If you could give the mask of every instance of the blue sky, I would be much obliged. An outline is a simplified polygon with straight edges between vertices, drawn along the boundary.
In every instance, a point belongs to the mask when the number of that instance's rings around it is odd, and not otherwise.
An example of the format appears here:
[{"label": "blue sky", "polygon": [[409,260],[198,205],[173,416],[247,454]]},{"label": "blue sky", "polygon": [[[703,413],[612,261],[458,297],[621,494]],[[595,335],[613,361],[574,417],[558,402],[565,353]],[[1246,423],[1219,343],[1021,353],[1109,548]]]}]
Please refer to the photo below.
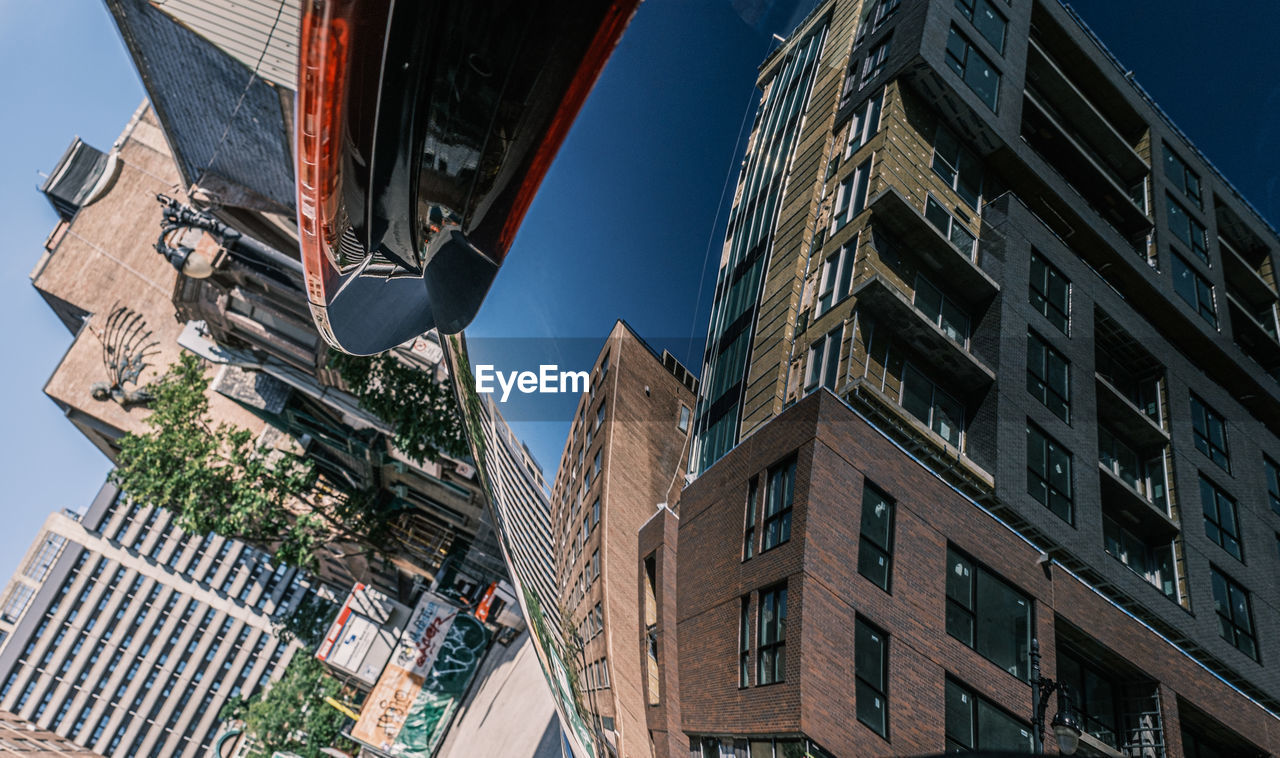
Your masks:
[{"label": "blue sky", "polygon": [[[576,123],[532,207],[490,299],[510,309],[487,309],[470,333],[603,338],[617,317],[625,318],[658,348],[668,346],[695,371],[701,362],[688,354],[687,340],[704,334],[723,229],[721,192],[743,153],[736,137],[758,98],[753,86],[756,68],[772,45],[768,32],[791,24],[789,3],[775,3],[767,21],[749,26],[725,0],[646,0]],[[26,279],[57,217],[35,187],[76,134],[107,150],[143,96],[137,77],[101,2],[0,2],[0,96],[7,105],[0,127],[0,204],[8,245],[0,261],[0,315],[10,326],[0,339],[3,427],[4,534],[0,537],[0,582],[11,574],[48,512],[62,508],[87,505],[107,474],[107,463],[40,391],[71,339]],[[1252,3],[1246,23],[1237,13],[1205,13],[1203,2],[1078,0],[1074,6],[1186,133],[1268,219],[1280,219],[1280,84],[1273,75],[1274,30],[1280,28],[1280,3]],[[550,477],[563,445],[564,424],[540,423],[522,430]],[[573,300],[548,301],[547,292],[580,292]]]}]

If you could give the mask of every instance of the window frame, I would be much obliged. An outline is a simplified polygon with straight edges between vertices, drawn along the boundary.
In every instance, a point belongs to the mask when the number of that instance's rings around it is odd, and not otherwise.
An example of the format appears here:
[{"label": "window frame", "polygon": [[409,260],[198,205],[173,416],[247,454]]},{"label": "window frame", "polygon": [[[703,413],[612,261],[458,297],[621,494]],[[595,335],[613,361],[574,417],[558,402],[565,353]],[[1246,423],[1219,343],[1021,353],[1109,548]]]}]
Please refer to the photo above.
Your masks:
[{"label": "window frame", "polygon": [[892,31],[883,37],[877,44],[870,49],[864,62],[859,81],[859,89],[863,88],[873,79],[883,73],[886,68],[893,38]]},{"label": "window frame", "polygon": [[815,303],[815,318],[825,315],[850,296],[852,291],[853,271],[855,266],[858,238],[854,237],[824,258],[818,282],[818,296]]},{"label": "window frame", "polygon": [[756,541],[758,514],[762,510],[759,506],[760,489],[759,484],[759,476],[754,476],[749,480],[747,499],[745,506],[745,520],[743,544],[743,562],[752,559],[757,552]]},{"label": "window frame", "polygon": [[[1070,336],[1071,291],[1072,287],[1071,281],[1062,273],[1060,269],[1032,247],[1028,298],[1032,307],[1054,326],[1065,335]],[[1051,289],[1054,278],[1062,282],[1066,297],[1066,309],[1064,310],[1050,297],[1050,293],[1045,291]],[[1036,270],[1038,264],[1044,270],[1043,284],[1037,281]],[[1050,310],[1056,316],[1060,316],[1061,324],[1051,315]]]},{"label": "window frame", "polygon": [[821,386],[834,390],[840,378],[839,373],[844,324],[842,323],[829,331],[810,346],[807,355],[805,387],[806,392],[814,390]]},{"label": "window frame", "polygon": [[[899,405],[909,414],[921,422],[934,434],[958,450],[963,450],[965,441],[967,408],[962,402],[942,389],[939,384],[908,361],[904,360],[903,365]],[[907,394],[906,388],[913,383],[909,381],[909,373],[929,386],[929,419],[923,419],[904,403]],[[938,400],[939,396],[951,402],[960,412],[955,441],[946,436],[937,427],[939,404]]]},{"label": "window frame", "polygon": [[1243,540],[1239,517],[1240,513],[1238,501],[1213,481],[1201,473],[1199,477],[1201,498],[1206,537],[1224,550],[1225,552],[1243,563]]},{"label": "window frame", "polygon": [[[1028,327],[1027,334],[1027,391],[1064,423],[1071,424],[1071,363],[1064,355],[1032,328]],[[1060,364],[1064,385],[1061,391],[1055,388],[1051,379],[1053,364],[1055,360]],[[1032,358],[1033,344],[1037,345],[1041,355],[1037,365],[1033,367]],[[1049,404],[1050,397],[1056,400],[1058,404]]]},{"label": "window frame", "polygon": [[[927,221],[946,238],[949,244],[969,260],[974,261],[976,257],[977,243],[978,239],[959,218],[941,202],[933,193],[929,193],[926,198],[924,215]],[[967,249],[956,242],[956,235],[968,239]],[[946,218],[945,222],[940,218],[943,214]]]},{"label": "window frame", "polygon": [[[1033,597],[952,544],[948,544],[946,556],[945,623],[947,635],[968,647],[1006,673],[1024,682],[1030,682],[1030,643],[1036,627],[1035,606]],[[1014,662],[1014,671],[1010,670],[982,649],[989,646],[980,640],[980,635],[986,627],[980,626],[979,621],[984,615],[981,608],[979,575],[985,577],[985,581],[1002,588],[1014,598],[1022,601],[1026,609],[1025,650]],[[954,596],[951,575],[954,571],[967,585],[968,602]],[[956,632],[953,627],[960,618],[966,621],[969,629],[968,640]],[[958,571],[959,563],[967,564],[967,574],[962,574]]]},{"label": "window frame", "polygon": [[[1176,252],[1171,252],[1172,260],[1170,270],[1175,293],[1185,302],[1206,322],[1216,330],[1221,330],[1216,308],[1216,293],[1214,285],[1182,256]],[[1189,282],[1191,288],[1188,292],[1183,282]]]},{"label": "window frame", "polygon": [[[1027,474],[1027,494],[1067,523],[1074,526],[1074,457],[1072,452],[1028,418],[1026,426],[1028,439],[1026,444],[1027,458],[1026,464]],[[1068,492],[1064,494],[1050,479],[1054,448],[1066,454]],[[1032,460],[1033,448],[1031,437],[1034,433],[1044,440],[1043,456],[1043,473],[1034,469]],[[1063,516],[1052,504],[1055,491],[1067,504],[1067,515]],[[1041,499],[1033,489],[1033,476],[1043,487],[1045,499]]]},{"label": "window frame", "polygon": [[[756,656],[757,687],[785,682],[787,601],[787,583],[783,582],[758,591],[758,614]],[[766,608],[773,608],[771,617],[766,621]]]},{"label": "window frame", "polygon": [[751,686],[751,597],[749,593],[740,597],[739,636],[739,679],[738,688],[743,689]]},{"label": "window frame", "polygon": [[[1165,156],[1164,171],[1166,178],[1172,186],[1178,188],[1185,197],[1194,202],[1197,209],[1203,209],[1203,188],[1199,174],[1193,170],[1189,166],[1167,142],[1163,142],[1163,148]],[[1195,186],[1195,193],[1189,192],[1188,176],[1192,179]]]},{"label": "window frame", "polygon": [[865,209],[869,186],[869,179],[873,163],[873,155],[861,163],[838,184],[833,206],[831,229],[830,234],[834,235]]},{"label": "window frame", "polygon": [[880,131],[881,126],[884,91],[881,91],[854,110],[852,114],[843,159],[848,159]]},{"label": "window frame", "polygon": [[[987,0],[955,0],[955,7],[962,12],[982,38],[991,45],[995,51],[1003,57],[1007,34],[1008,21],[1004,14],[1000,12]],[[987,27],[979,23],[978,16],[979,4],[984,5],[1001,24],[999,40],[994,40],[987,34]]]},{"label": "window frame", "polygon": [[[946,336],[966,350],[968,350],[972,327],[972,320],[967,310],[957,301],[948,296],[943,290],[935,285],[922,272],[917,272],[912,302],[914,308],[924,316]],[[922,290],[937,297],[937,309],[935,313],[922,307],[921,298]],[[962,320],[963,329],[956,329],[961,323],[954,317],[958,314]],[[961,338],[957,339],[950,331],[961,333]]]},{"label": "window frame", "polygon": [[1268,500],[1272,511],[1280,516],[1280,464],[1278,464],[1269,456],[1264,453],[1263,457],[1264,471],[1267,481]]},{"label": "window frame", "polygon": [[[787,543],[790,539],[797,463],[797,458],[794,453],[788,458],[773,466],[768,470],[764,492],[764,503],[760,555]],[[782,487],[782,493],[777,497],[785,499],[785,505],[775,498],[776,487]],[[778,524],[776,534],[771,536],[772,526]]]},{"label": "window frame", "polygon": [[[1230,473],[1230,450],[1226,419],[1195,393],[1190,392],[1190,404],[1192,420],[1192,435],[1195,448],[1225,472]],[[1213,440],[1215,427],[1220,430],[1222,445],[1217,445]]]},{"label": "window frame", "polygon": [[[867,620],[861,613],[855,616],[854,672],[855,676],[855,712],[857,720],[888,741],[889,730],[888,701],[887,692],[889,685],[889,635],[878,626]],[[879,683],[872,682],[868,677],[874,673],[864,668],[863,649],[868,641],[867,636],[878,646],[878,671],[874,672],[879,678]],[[867,696],[879,698],[879,714],[881,723],[877,724],[864,716],[864,701]]]},{"label": "window frame", "polygon": [[[948,674],[944,691],[944,731],[945,749],[949,752],[955,752],[957,748],[961,751],[971,751],[998,750],[1002,748],[982,744],[978,736],[989,732],[981,727],[981,718],[984,712],[1006,718],[1010,724],[1018,728],[1027,739],[1026,753],[1030,753],[1032,748],[1032,728],[1018,718],[990,700],[977,693],[975,689],[961,682]],[[972,744],[961,742],[950,730],[951,717],[947,710],[952,700],[950,696],[952,688],[968,699],[968,729]]]},{"label": "window frame", "polygon": [[[944,52],[944,62],[993,113],[998,113],[1000,94],[1001,72],[970,40],[954,23],[950,27],[948,38]],[[975,57],[994,77],[994,87],[991,91],[990,101],[970,79],[970,65]],[[963,56],[958,55],[953,40],[957,40],[963,47]]]},{"label": "window frame", "polygon": [[[935,130],[930,165],[933,172],[949,186],[963,202],[976,211],[982,207],[984,171],[981,159],[964,145],[956,134],[940,120]],[[961,188],[972,186],[970,182],[964,180],[971,169],[976,169],[978,176],[976,191],[971,196],[967,189]],[[944,140],[949,142],[954,148],[955,157],[951,158],[944,154]]]},{"label": "window frame", "polygon": [[[877,486],[864,479],[863,487],[857,568],[858,573],[886,592],[891,593],[893,558],[893,543],[896,512],[896,502]],[[868,509],[873,505],[883,504],[887,509],[884,543],[868,534]],[[883,565],[883,581],[873,575],[875,565]],[[878,559],[878,564],[873,564],[869,561],[868,555]],[[879,498],[879,504],[869,500],[869,496]]]},{"label": "window frame", "polygon": [[1166,192],[1166,212],[1168,229],[1182,245],[1208,266],[1210,263],[1208,248],[1208,233],[1206,227],[1174,197],[1172,193]]},{"label": "window frame", "polygon": [[[1238,650],[1261,664],[1260,647],[1258,643],[1256,626],[1250,597],[1251,593],[1228,574],[1210,563],[1212,595],[1214,599],[1215,613],[1219,621],[1219,635]],[[1242,621],[1236,618],[1233,590],[1238,592],[1244,601],[1243,622],[1247,627],[1241,626]],[[1218,593],[1219,581],[1226,592],[1225,603]],[[1241,647],[1241,637],[1249,641],[1250,651]],[[1227,613],[1222,612],[1225,604]]]}]

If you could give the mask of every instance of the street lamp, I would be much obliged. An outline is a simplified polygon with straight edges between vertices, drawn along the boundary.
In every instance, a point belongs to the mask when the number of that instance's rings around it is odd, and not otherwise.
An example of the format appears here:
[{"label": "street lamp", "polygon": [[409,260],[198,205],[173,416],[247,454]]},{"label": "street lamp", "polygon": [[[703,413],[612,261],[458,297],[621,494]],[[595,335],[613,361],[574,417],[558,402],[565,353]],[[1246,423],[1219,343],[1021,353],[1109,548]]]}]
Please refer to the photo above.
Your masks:
[{"label": "street lamp", "polygon": [[1078,715],[1071,699],[1068,686],[1042,676],[1040,672],[1040,655],[1038,639],[1032,639],[1031,644],[1031,654],[1033,697],[1033,723],[1032,727],[1036,754],[1045,752],[1043,744],[1045,720],[1049,697],[1056,691],[1058,699],[1058,709],[1050,724],[1053,730],[1060,754],[1072,756],[1076,753],[1082,731]]},{"label": "street lamp", "polygon": [[197,212],[174,199],[158,193],[156,199],[165,206],[161,226],[161,233],[154,246],[157,252],[166,258],[180,274],[189,278],[202,279],[209,277],[213,272],[212,262],[203,254],[186,245],[171,246],[168,241],[168,237],[175,232],[191,228],[205,230],[218,236],[225,243],[225,233],[231,230],[205,213]]}]

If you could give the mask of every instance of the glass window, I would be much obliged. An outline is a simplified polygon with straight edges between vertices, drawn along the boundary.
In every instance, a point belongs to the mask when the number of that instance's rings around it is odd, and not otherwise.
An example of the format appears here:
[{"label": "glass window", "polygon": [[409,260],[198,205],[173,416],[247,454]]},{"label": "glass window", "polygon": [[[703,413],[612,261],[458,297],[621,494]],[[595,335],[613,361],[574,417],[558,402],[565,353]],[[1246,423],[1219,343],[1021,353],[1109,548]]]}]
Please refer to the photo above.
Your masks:
[{"label": "glass window", "polygon": [[598,497],[593,503],[591,511],[591,525],[594,526],[599,523],[600,515],[600,499]]},{"label": "glass window", "polygon": [[1031,602],[1028,597],[954,549],[948,548],[947,599],[946,617],[948,633],[1013,675],[1025,681],[1029,680],[1029,653],[1031,618]]},{"label": "glass window", "polygon": [[854,112],[851,118],[849,133],[844,156],[847,159],[879,131],[883,94],[877,94]]},{"label": "glass window", "polygon": [[946,236],[951,243],[963,254],[969,258],[973,258],[976,239],[972,233],[931,195],[927,198],[925,215],[927,220]]},{"label": "glass window", "polygon": [[1170,184],[1179,190],[1198,207],[1202,207],[1201,189],[1199,176],[1188,167],[1166,143],[1164,147],[1166,177]]},{"label": "glass window", "polygon": [[1175,253],[1171,255],[1174,288],[1180,297],[1195,309],[1202,318],[1217,330],[1218,324],[1214,302],[1213,287],[1208,280],[1196,271],[1179,255]]},{"label": "glass window", "polygon": [[843,325],[831,331],[823,338],[814,343],[810,348],[808,358],[808,367],[806,375],[806,390],[814,389],[819,385],[833,389],[836,387],[840,358],[840,351],[843,329]]},{"label": "glass window", "polygon": [[1069,305],[1070,283],[1060,271],[1033,250],[1031,258],[1029,297],[1031,305],[1061,331],[1065,334],[1069,334]]},{"label": "glass window", "polygon": [[1027,423],[1027,492],[1067,523],[1073,523],[1072,454],[1032,423]]},{"label": "glass window", "polygon": [[1268,500],[1271,508],[1276,514],[1280,515],[1280,467],[1270,458],[1264,455],[1264,467],[1266,475],[1268,496]]},{"label": "glass window", "polygon": [[957,448],[961,447],[964,412],[963,406],[955,399],[940,389],[931,381],[909,364],[904,364],[901,403],[902,407],[917,418],[946,441]]},{"label": "glass window", "polygon": [[980,201],[983,175],[982,164],[975,155],[963,147],[954,134],[940,123],[935,134],[932,170],[951,187],[963,201],[976,210]]},{"label": "glass window", "polygon": [[999,73],[985,56],[980,53],[953,25],[950,30],[946,51],[946,63],[988,107],[995,111],[997,107],[1000,77]]},{"label": "glass window", "polygon": [[993,47],[997,52],[1003,54],[1006,27],[1007,23],[1003,15],[996,10],[988,0],[955,0],[956,7],[972,22],[978,31]]},{"label": "glass window", "polygon": [[1022,723],[963,685],[949,678],[946,682],[945,701],[945,731],[947,752],[981,751],[1004,751],[1029,753],[1032,747],[1032,739],[1030,729]]},{"label": "glass window", "polygon": [[858,719],[882,736],[887,736],[887,686],[888,678],[887,635],[859,616],[855,621],[855,646],[856,710]]},{"label": "glass window", "polygon": [[1200,489],[1205,522],[1206,535],[1230,554],[1239,560],[1243,560],[1241,539],[1236,502],[1228,495],[1201,474],[1200,481]]},{"label": "glass window", "polygon": [[753,557],[755,549],[755,531],[757,520],[757,505],[759,494],[758,477],[753,477],[749,482],[744,533],[743,559],[747,560]]},{"label": "glass window", "polygon": [[1121,704],[1121,694],[1118,687],[1101,667],[1072,655],[1063,650],[1058,650],[1057,677],[1059,682],[1068,688],[1069,696],[1087,733],[1106,744],[1118,749],[1125,747],[1119,737],[1117,726],[1121,722],[1117,713]]},{"label": "glass window", "polygon": [[691,415],[691,411],[689,407],[682,404],[680,406],[678,418],[678,429],[682,432],[688,432]]},{"label": "glass window", "polygon": [[864,86],[870,81],[884,71],[890,50],[892,36],[887,36],[869,52],[864,64],[861,78],[860,86]]},{"label": "glass window", "polygon": [[1242,652],[1254,659],[1259,661],[1257,643],[1253,626],[1249,593],[1240,585],[1227,576],[1217,568],[1211,565],[1211,580],[1216,612],[1219,620],[1219,629],[1221,636]]},{"label": "glass window", "polygon": [[1226,471],[1230,472],[1230,465],[1225,428],[1225,419],[1193,393],[1190,398],[1194,440],[1197,449]]},{"label": "glass window", "polygon": [[1064,422],[1070,423],[1070,365],[1066,358],[1036,333],[1029,330],[1027,336],[1027,374],[1026,385],[1029,392]]},{"label": "glass window", "polygon": [[832,230],[832,235],[861,212],[865,207],[871,164],[872,159],[868,158],[843,180],[838,187],[833,217]]},{"label": "glass window", "polygon": [[770,470],[768,476],[768,488],[763,527],[763,543],[762,552],[771,549],[788,541],[791,533],[791,522],[796,466],[796,460],[793,458],[787,462],[779,465]]},{"label": "glass window", "polygon": [[831,309],[834,305],[850,295],[854,266],[856,239],[851,241],[827,257],[821,275],[819,295],[817,303],[816,315],[822,315]]},{"label": "glass window", "polygon": [[739,636],[739,687],[750,687],[750,595],[741,597]]},{"label": "glass window", "polygon": [[1120,526],[1116,521],[1104,515],[1103,520],[1104,547],[1107,552],[1135,573],[1164,593],[1169,598],[1177,600],[1176,580],[1173,569],[1173,552],[1171,543],[1150,545],[1134,533]]},{"label": "glass window", "polygon": [[923,275],[917,275],[914,297],[914,306],[932,323],[937,325],[950,339],[967,348],[970,324],[968,314],[956,303],[948,298]]},{"label": "glass window", "polygon": [[888,592],[891,577],[894,504],[884,493],[869,483],[864,483],[862,499],[861,531],[858,558],[858,572]]},{"label": "glass window", "polygon": [[787,590],[784,585],[760,592],[760,606],[758,667],[757,682],[761,685],[785,681],[786,608]]},{"label": "glass window", "polygon": [[1167,205],[1170,228],[1174,235],[1199,258],[1206,263],[1209,263],[1207,248],[1206,229],[1195,219],[1178,203],[1174,199],[1172,195],[1167,195]]}]

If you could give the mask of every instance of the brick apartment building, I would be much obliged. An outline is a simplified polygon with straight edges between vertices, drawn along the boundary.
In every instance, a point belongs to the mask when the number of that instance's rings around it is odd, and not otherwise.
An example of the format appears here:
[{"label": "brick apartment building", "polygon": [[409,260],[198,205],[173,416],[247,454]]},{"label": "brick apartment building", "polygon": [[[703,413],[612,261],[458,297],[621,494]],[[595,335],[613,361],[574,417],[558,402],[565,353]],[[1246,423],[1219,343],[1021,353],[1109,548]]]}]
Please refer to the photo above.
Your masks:
[{"label": "brick apartment building", "polygon": [[661,631],[648,724],[669,737],[667,754],[764,756],[921,754],[962,748],[1031,749],[1031,644],[1038,639],[1044,675],[1068,684],[1085,726],[1078,755],[1147,756],[1263,755],[1280,753],[1280,587],[1280,364],[1274,268],[1280,237],[1166,117],[1068,7],[1054,0],[826,0],[763,63],[758,80],[762,94],[730,218],[713,305],[691,461],[699,478],[682,492],[679,519],[656,519],[642,531],[638,575]]},{"label": "brick apartment building", "polygon": [[667,505],[682,487],[697,381],[669,352],[657,353],[624,322],[617,321],[593,366],[590,390],[581,397],[551,492],[552,541],[562,609],[562,625],[567,661],[577,672],[580,708],[607,750],[622,756],[650,755],[650,737],[643,694],[644,680],[650,677],[647,624],[641,624],[639,586],[636,580],[638,530],[657,512],[672,512]]}]

